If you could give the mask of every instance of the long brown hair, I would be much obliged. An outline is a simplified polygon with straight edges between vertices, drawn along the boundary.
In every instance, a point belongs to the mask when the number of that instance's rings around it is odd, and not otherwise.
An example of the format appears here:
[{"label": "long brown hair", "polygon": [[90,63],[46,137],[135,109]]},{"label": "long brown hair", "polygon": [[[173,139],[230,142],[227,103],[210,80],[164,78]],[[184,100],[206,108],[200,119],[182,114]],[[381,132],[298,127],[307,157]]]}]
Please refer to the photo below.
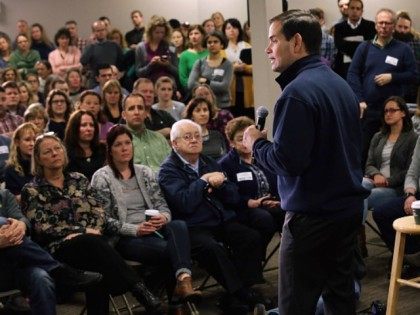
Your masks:
[{"label": "long brown hair", "polygon": [[[133,137],[131,133],[124,125],[118,124],[119,125],[114,125],[108,132],[106,140],[107,146],[107,162],[110,167],[112,170],[116,178],[123,178],[122,174],[119,172],[114,162],[112,155],[112,146],[118,136],[126,134],[130,139],[132,141],[133,141]],[[131,172],[131,176],[134,176],[135,173],[134,168],[134,153],[133,151],[133,155],[129,163],[129,167]]]}]

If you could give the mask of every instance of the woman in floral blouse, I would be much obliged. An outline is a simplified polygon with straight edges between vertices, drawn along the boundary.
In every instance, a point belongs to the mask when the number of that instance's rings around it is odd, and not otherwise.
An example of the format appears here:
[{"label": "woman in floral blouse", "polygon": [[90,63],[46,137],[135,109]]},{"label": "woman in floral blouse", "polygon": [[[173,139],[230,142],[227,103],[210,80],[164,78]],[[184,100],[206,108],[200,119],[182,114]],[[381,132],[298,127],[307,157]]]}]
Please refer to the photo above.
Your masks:
[{"label": "woman in floral blouse", "polygon": [[21,197],[22,209],[30,221],[34,231],[34,239],[51,253],[58,260],[75,267],[78,266],[88,270],[99,272],[103,275],[103,282],[97,287],[86,292],[88,314],[108,314],[109,310],[108,299],[108,294],[121,294],[129,290],[146,308],[148,314],[160,314],[160,301],[150,293],[135,273],[109,244],[103,235],[106,221],[105,214],[96,191],[91,187],[87,178],[78,173],[70,173],[64,172],[68,160],[65,148],[60,139],[54,135],[47,133],[37,138],[33,150],[32,165],[34,176],[34,180],[23,188]]}]

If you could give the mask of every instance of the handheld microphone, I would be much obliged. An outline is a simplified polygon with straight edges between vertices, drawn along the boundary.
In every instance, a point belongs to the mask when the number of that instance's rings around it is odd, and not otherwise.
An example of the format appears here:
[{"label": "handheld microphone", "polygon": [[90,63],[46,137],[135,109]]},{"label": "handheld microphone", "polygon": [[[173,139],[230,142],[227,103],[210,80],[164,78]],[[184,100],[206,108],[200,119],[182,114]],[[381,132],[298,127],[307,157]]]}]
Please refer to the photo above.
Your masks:
[{"label": "handheld microphone", "polygon": [[262,130],[263,130],[265,126],[265,122],[266,118],[267,117],[269,112],[267,108],[263,106],[261,106],[257,109],[256,113],[257,119],[256,128],[261,131]]}]

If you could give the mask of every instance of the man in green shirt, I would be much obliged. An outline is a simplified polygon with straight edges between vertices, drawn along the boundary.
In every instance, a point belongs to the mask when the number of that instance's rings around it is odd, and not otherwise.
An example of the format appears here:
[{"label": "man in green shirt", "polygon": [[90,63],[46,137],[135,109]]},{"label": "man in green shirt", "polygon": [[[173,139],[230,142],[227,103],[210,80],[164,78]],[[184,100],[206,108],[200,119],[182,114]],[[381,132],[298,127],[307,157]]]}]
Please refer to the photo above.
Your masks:
[{"label": "man in green shirt", "polygon": [[153,171],[158,171],[163,160],[168,156],[171,151],[170,147],[164,136],[157,132],[146,129],[144,122],[146,116],[145,105],[145,101],[143,96],[139,94],[130,94],[125,99],[123,103],[123,108],[122,117],[126,120],[126,124],[133,136],[134,156],[134,163],[149,166]]}]

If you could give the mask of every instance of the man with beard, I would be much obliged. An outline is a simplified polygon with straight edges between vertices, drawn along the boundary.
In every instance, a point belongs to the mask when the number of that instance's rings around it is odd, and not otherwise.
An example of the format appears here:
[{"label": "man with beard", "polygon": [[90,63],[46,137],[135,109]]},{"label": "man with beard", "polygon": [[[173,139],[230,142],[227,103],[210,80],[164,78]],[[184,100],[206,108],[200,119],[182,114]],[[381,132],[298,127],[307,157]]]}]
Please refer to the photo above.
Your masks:
[{"label": "man with beard", "polygon": [[[406,43],[409,45],[413,52],[416,60],[416,67],[419,76],[420,68],[420,34],[412,28],[412,21],[408,13],[409,12],[401,11],[397,15],[397,20],[393,36],[396,39]],[[409,103],[416,103],[417,92],[419,81],[419,77],[417,77],[417,82],[406,86],[404,92],[404,99]]]}]

